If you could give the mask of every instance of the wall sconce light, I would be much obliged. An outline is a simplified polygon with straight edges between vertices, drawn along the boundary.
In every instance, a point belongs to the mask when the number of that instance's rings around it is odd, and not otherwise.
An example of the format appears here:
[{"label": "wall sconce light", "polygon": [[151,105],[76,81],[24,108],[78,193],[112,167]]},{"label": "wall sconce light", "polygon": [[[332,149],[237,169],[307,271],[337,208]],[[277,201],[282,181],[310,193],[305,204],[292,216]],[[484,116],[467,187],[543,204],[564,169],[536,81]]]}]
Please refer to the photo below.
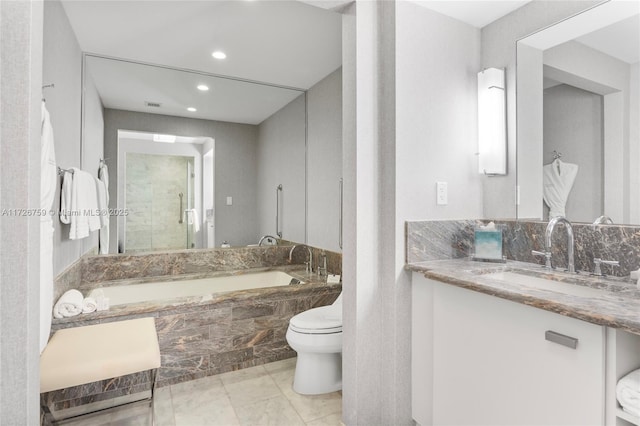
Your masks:
[{"label": "wall sconce light", "polygon": [[505,69],[489,68],[478,73],[478,130],[479,152],[479,173],[492,176],[507,174],[506,112],[505,81]]}]

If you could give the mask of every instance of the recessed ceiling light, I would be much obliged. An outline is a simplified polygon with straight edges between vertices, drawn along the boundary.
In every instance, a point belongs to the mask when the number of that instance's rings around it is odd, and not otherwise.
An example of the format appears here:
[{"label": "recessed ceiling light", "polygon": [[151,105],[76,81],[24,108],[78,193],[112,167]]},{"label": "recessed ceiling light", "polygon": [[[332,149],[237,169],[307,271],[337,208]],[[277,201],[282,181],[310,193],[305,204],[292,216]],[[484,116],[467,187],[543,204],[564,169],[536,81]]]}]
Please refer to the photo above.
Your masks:
[{"label": "recessed ceiling light", "polygon": [[173,143],[177,140],[175,135],[155,134],[153,136],[154,143],[155,142]]},{"label": "recessed ceiling light", "polygon": [[226,58],[226,54],[224,52],[220,51],[214,51],[212,54],[213,57],[217,59],[224,59]]},{"label": "recessed ceiling light", "polygon": [[207,85],[201,84],[197,86],[197,89],[201,91],[208,91],[209,89],[209,87]]},{"label": "recessed ceiling light", "polygon": [[187,110],[191,112],[196,112],[197,110],[196,108],[192,107],[188,107]]}]

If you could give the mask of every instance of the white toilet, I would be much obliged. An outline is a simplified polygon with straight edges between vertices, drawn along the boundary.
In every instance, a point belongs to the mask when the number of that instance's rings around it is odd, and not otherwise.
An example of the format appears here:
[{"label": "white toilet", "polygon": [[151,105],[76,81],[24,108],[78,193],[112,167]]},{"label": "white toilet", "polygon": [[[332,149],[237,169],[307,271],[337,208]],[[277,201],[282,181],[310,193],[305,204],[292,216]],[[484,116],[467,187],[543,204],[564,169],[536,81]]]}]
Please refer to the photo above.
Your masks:
[{"label": "white toilet", "polygon": [[293,388],[296,393],[307,395],[313,395],[334,392],[342,389],[342,293],[332,305],[310,309],[295,316],[290,319],[286,337],[288,343],[297,353],[297,358]]}]

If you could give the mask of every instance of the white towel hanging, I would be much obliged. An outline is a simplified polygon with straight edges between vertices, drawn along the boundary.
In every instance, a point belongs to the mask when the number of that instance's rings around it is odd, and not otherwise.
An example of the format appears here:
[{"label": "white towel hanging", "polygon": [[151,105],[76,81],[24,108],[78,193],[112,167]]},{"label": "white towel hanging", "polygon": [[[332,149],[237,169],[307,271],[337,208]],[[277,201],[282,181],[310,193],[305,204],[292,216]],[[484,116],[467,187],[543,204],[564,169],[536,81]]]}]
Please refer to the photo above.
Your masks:
[{"label": "white towel hanging", "polygon": [[[40,353],[44,350],[50,334],[52,317],[51,313],[53,305],[53,238],[54,230],[51,214],[41,215],[40,226],[40,333],[39,345]],[[41,186],[40,208],[48,214],[52,208],[57,186],[57,169],[55,155],[54,137],[49,114],[43,101],[41,108]]]}]

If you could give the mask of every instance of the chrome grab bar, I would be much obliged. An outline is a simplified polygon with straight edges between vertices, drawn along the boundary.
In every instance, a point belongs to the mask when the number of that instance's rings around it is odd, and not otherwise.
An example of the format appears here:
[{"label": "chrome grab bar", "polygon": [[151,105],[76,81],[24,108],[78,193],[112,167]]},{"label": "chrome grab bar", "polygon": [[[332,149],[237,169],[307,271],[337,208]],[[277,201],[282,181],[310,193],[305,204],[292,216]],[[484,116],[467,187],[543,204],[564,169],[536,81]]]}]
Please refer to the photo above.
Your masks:
[{"label": "chrome grab bar", "polygon": [[183,200],[184,193],[179,193],[178,195],[180,200],[179,211],[179,219],[178,223],[183,225],[184,219]]},{"label": "chrome grab bar", "polygon": [[276,189],[276,235],[280,238],[282,238],[282,232],[280,229],[279,210],[280,212],[280,195],[279,195],[282,190],[283,189],[282,184],[279,184]]},{"label": "chrome grab bar", "polygon": [[340,197],[339,206],[339,246],[341,250],[343,247],[343,178],[339,178],[339,195]]}]

